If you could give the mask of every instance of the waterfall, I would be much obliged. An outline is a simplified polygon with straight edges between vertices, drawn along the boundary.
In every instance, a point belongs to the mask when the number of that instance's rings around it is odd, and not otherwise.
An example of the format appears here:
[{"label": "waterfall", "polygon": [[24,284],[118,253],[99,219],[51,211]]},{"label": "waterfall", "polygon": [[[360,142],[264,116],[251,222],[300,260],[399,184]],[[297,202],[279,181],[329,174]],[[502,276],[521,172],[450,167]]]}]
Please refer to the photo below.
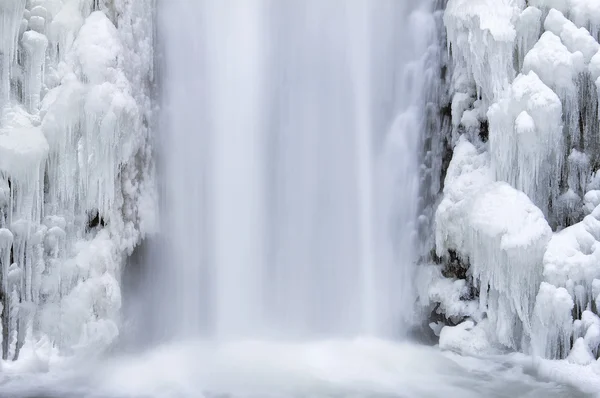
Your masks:
[{"label": "waterfall", "polygon": [[426,68],[427,49],[436,41],[432,1],[408,0],[298,1],[251,0],[199,1],[173,0],[159,4],[159,38],[162,48],[162,105],[159,152],[162,200],[162,236],[151,265],[156,332],[183,337],[209,336],[224,339],[247,337],[276,338],[310,338],[367,335],[395,338],[403,333],[411,320],[414,298],[412,277],[416,259],[415,224],[418,207],[421,133],[424,127],[424,86],[431,71]]}]

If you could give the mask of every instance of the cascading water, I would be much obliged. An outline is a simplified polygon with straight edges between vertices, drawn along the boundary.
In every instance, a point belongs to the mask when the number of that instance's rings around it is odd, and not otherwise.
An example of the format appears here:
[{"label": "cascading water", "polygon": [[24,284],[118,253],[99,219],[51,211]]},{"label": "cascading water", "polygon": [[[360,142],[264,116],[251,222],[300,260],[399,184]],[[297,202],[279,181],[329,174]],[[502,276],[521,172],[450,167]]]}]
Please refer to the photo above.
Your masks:
[{"label": "cascading water", "polygon": [[163,191],[163,229],[167,235],[155,262],[158,324],[153,327],[184,336],[313,338],[327,336],[374,335],[392,337],[401,334],[411,315],[414,297],[412,283],[419,176],[419,139],[422,129],[425,80],[435,72],[428,69],[428,47],[435,42],[435,25],[432,15],[433,2],[416,0],[346,1],[303,0],[283,2],[268,0],[189,1],[179,0],[159,4],[159,31],[164,49],[161,148]]}]

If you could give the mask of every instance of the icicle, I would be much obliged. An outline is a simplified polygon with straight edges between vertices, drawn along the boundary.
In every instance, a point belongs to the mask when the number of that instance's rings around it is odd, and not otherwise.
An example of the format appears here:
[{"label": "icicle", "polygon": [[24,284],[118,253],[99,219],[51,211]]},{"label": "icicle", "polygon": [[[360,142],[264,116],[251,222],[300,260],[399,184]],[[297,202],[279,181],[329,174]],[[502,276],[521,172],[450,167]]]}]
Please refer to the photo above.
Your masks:
[{"label": "icicle", "polygon": [[0,4],[0,112],[10,99],[10,80],[11,74],[16,57],[17,40],[21,27],[22,16],[25,8],[25,2],[21,0],[3,0]]},{"label": "icicle", "polygon": [[556,286],[542,281],[535,302],[535,306],[533,316],[533,331],[531,340],[532,354],[546,358],[557,359],[565,357],[570,352],[570,339],[573,332],[573,321],[571,313],[574,306],[573,300],[565,288]]},{"label": "icicle", "polygon": [[515,2],[507,0],[450,0],[445,11],[444,20],[448,33],[448,38],[456,66],[465,68],[470,77],[477,85],[478,93],[482,100],[485,108],[508,86],[514,77],[513,60],[513,50],[517,35],[515,28],[521,9]]},{"label": "icicle", "polygon": [[[571,53],[563,44],[558,36],[551,32],[545,32],[529,53],[525,56],[523,68],[523,73],[527,74],[531,71],[534,71],[544,83],[555,91],[563,102],[563,109],[567,123],[568,130],[573,134],[578,128],[578,120],[577,83],[578,75],[584,71],[584,58],[581,52]],[[572,136],[575,141],[578,137]]]},{"label": "icicle", "polygon": [[569,16],[577,26],[587,28],[593,36],[600,42],[600,3],[595,0],[570,0],[571,3],[569,12]]},{"label": "icicle", "polygon": [[489,111],[491,167],[497,179],[508,183],[527,194],[538,207],[548,216],[550,203],[558,197],[559,193],[558,183],[562,167],[563,145],[561,102],[554,92],[545,85],[533,71],[525,75],[520,75],[514,80],[506,97],[491,107]]},{"label": "icicle", "polygon": [[443,198],[436,213],[436,239],[437,251],[440,256],[450,249],[455,250],[462,256],[469,259],[473,277],[480,287],[480,306],[486,310],[498,343],[515,349],[521,346],[520,336],[528,336],[532,333],[530,318],[533,309],[534,297],[542,276],[542,258],[547,243],[551,236],[551,230],[542,213],[523,193],[502,182],[493,182],[485,154],[478,154],[474,146],[462,138],[457,145],[446,178]]},{"label": "icicle", "polygon": [[48,44],[48,39],[43,34],[32,31],[25,32],[21,41],[25,50],[27,78],[25,80],[25,89],[24,102],[27,108],[30,113],[36,113],[39,108],[43,81],[44,63],[46,55],[46,51]]}]

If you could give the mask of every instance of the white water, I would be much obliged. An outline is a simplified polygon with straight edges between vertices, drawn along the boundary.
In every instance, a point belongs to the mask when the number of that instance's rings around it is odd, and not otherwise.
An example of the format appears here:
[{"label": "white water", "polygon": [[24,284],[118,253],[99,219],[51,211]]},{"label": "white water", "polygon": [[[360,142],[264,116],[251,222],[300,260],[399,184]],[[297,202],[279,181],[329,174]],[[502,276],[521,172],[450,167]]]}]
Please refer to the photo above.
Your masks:
[{"label": "white water", "polygon": [[332,340],[308,343],[281,343],[254,341],[241,341],[217,345],[200,343],[159,347],[145,354],[132,357],[118,357],[90,368],[88,364],[68,365],[69,372],[32,377],[23,374],[4,383],[0,376],[0,395],[5,398],[201,398],[221,397],[244,398],[324,398],[328,397],[379,398],[512,398],[516,397],[543,398],[586,397],[573,389],[538,380],[528,373],[532,370],[532,362],[507,358],[501,360],[466,358],[440,352],[436,349],[405,344],[395,344],[372,339]]},{"label": "white water", "polygon": [[226,338],[255,337],[307,337],[370,335],[393,337],[401,334],[412,312],[413,222],[417,212],[419,141],[422,125],[420,104],[428,71],[424,61],[436,34],[429,1],[311,0],[285,1],[263,0],[193,1],[175,0],[159,4],[159,30],[164,50],[162,156],[164,188],[163,229],[168,235],[168,242],[155,262],[158,323],[155,328],[173,328],[170,334]]}]

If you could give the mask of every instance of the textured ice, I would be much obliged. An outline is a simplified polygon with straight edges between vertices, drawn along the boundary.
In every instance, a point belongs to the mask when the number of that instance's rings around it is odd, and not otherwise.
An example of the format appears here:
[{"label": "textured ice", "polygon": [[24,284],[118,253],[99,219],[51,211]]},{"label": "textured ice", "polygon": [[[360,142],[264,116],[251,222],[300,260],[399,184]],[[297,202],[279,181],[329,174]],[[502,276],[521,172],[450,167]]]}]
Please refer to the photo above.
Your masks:
[{"label": "textured ice", "polygon": [[[595,302],[600,291],[600,235],[600,207],[597,207],[580,222],[554,234],[548,245],[544,258],[544,279],[536,303],[536,321],[538,325],[533,341],[534,353],[550,358],[561,358],[569,352],[569,343],[572,333],[574,338],[583,337],[589,349],[596,354],[600,343],[600,320],[595,314],[588,310]],[[581,321],[576,320],[573,327],[573,308],[576,314],[581,314]]]},{"label": "textured ice", "polygon": [[595,0],[571,0],[571,9],[569,13],[570,18],[574,21],[577,26],[587,28],[596,39],[600,41],[600,3]]},{"label": "textured ice", "polygon": [[24,91],[24,102],[27,107],[29,112],[35,113],[39,107],[43,83],[44,79],[43,74],[46,55],[46,50],[48,46],[48,40],[46,36],[31,29],[23,34],[21,41],[25,54],[26,63],[25,68],[26,77],[24,80],[25,84]]},{"label": "textured ice", "polygon": [[0,2],[0,109],[0,267],[2,275],[2,328],[7,339],[2,342],[2,359],[39,358],[42,370],[53,355],[87,351],[107,347],[118,334],[119,310],[121,303],[119,283],[121,262],[151,226],[140,222],[140,212],[154,212],[148,145],[149,99],[152,63],[152,30],[151,7],[147,1],[97,3],[102,12],[93,12],[94,0],[8,0]]},{"label": "textured ice", "polygon": [[518,21],[516,22],[517,40],[517,48],[518,58],[517,71],[522,68],[525,56],[533,47],[541,35],[542,23],[542,11],[538,8],[529,5],[520,15]]},{"label": "textured ice", "polygon": [[115,83],[120,82],[127,84],[123,72],[119,68],[118,60],[123,57],[123,47],[121,43],[117,29],[104,13],[97,11],[91,14],[85,21],[78,34],[74,42],[71,57],[67,57],[73,64],[85,81],[91,84],[101,84],[107,82]]},{"label": "textured ice", "polygon": [[583,339],[587,346],[590,351],[595,356],[597,356],[600,343],[600,319],[595,313],[590,310],[584,310],[581,316],[581,333],[579,334],[583,336]]},{"label": "textured ice", "polygon": [[[600,207],[596,207],[593,211],[580,222],[554,234],[548,245],[544,258],[544,279],[552,285],[569,288],[576,285],[585,286],[587,291],[591,292],[592,283],[594,279],[600,279],[600,268],[597,266],[600,262]],[[586,301],[590,301],[593,297],[589,297]]]},{"label": "textured ice", "polygon": [[583,28],[579,28],[559,11],[555,9],[551,9],[546,18],[544,24],[545,29],[560,37],[562,42],[570,52],[575,53],[577,50],[583,54],[585,63],[589,63],[592,57],[597,53],[600,46],[596,40],[591,36],[587,29]]},{"label": "textured ice", "polygon": [[497,180],[505,181],[526,193],[545,214],[549,214],[549,204],[559,196],[559,182],[563,159],[562,149],[563,145],[562,110],[560,98],[542,82],[533,71],[525,75],[519,75],[512,84],[505,98],[494,104],[488,111],[491,166]]},{"label": "textured ice", "polygon": [[546,13],[552,9],[557,10],[566,15],[579,27],[583,27],[589,30],[596,38],[600,32],[600,4],[595,0],[530,0],[528,4],[543,9]]},{"label": "textured ice", "polygon": [[536,299],[532,322],[533,326],[533,332],[531,340],[532,354],[552,359],[562,358],[568,354],[570,347],[570,341],[573,328],[572,312],[574,305],[573,300],[568,291],[563,287],[558,287],[546,282],[542,282],[539,288]]},{"label": "textured ice", "polygon": [[504,88],[514,79],[513,58],[513,50],[517,36],[515,25],[519,17],[522,5],[513,0],[450,0],[445,11],[444,19],[448,34],[448,40],[451,47],[455,65],[465,68],[469,76],[476,84],[478,92],[486,108]]},{"label": "textured ice", "polygon": [[436,212],[436,249],[439,255],[443,255],[447,249],[460,250],[465,247],[465,243],[463,231],[463,221],[470,209],[470,200],[484,188],[493,181],[487,154],[480,154],[474,146],[461,136],[455,148],[452,160],[447,171],[444,189],[444,196]]},{"label": "textured ice", "polygon": [[[482,227],[474,223],[474,215],[483,202],[473,198],[486,198],[486,206],[500,206],[497,202],[503,194],[491,190],[494,180],[505,181],[518,191],[523,191],[545,215],[549,223],[559,231],[552,235],[547,226],[539,228],[531,250],[526,251],[537,264],[537,273],[522,276],[530,290],[526,295],[521,286],[506,296],[520,300],[528,295],[537,296],[511,308],[495,297],[493,282],[488,293],[482,288],[482,307],[487,307],[493,332],[498,341],[508,346],[514,345],[546,358],[566,358],[575,344],[568,361],[581,366],[597,356],[600,339],[600,322],[596,314],[600,291],[599,258],[600,236],[600,179],[597,172],[600,130],[598,102],[600,98],[600,2],[593,0],[531,0],[526,2],[451,2],[445,19],[454,62],[452,114],[454,134],[462,132],[479,147],[479,153],[473,146],[468,157],[464,142],[459,142],[449,169],[443,199],[436,214],[438,255],[451,248],[470,261],[469,272],[481,282],[483,276],[476,268],[487,261],[474,261],[474,253],[479,250],[481,259],[491,250],[479,231],[486,230],[499,221],[494,215],[519,213],[505,208],[493,215],[480,216]],[[489,145],[482,145],[473,135],[485,121],[486,115],[489,123]],[[482,117],[476,110],[477,95],[473,95],[471,86],[476,86],[488,113]],[[519,337],[518,327],[523,327],[525,339],[521,342],[510,339],[510,329]],[[502,257],[495,253],[496,271],[506,269]],[[478,230],[475,241],[465,233],[471,229]],[[491,52],[496,66],[487,66]],[[527,306],[531,312],[514,315]],[[500,324],[496,323],[495,315],[500,314]],[[487,82],[482,81],[485,75],[490,76]],[[486,298],[499,304],[487,303]],[[490,161],[486,163],[487,150]]]},{"label": "textured ice", "polygon": [[542,276],[542,257],[547,243],[550,239],[552,232],[542,213],[524,193],[516,190],[506,183],[493,181],[486,154],[479,154],[473,145],[462,138],[457,145],[447,173],[444,197],[436,212],[436,242],[438,255],[443,255],[448,249],[455,250],[471,263],[470,272],[480,288],[480,305],[485,308],[497,341],[507,347],[516,348],[521,346],[520,336],[531,334],[530,318],[537,289]]},{"label": "textured ice", "polygon": [[575,97],[577,77],[584,69],[584,58],[582,53],[578,51],[571,53],[558,36],[552,32],[546,31],[541,37],[529,53],[525,56],[523,68],[523,74],[533,70],[546,85],[556,90],[561,97],[563,92]]}]

